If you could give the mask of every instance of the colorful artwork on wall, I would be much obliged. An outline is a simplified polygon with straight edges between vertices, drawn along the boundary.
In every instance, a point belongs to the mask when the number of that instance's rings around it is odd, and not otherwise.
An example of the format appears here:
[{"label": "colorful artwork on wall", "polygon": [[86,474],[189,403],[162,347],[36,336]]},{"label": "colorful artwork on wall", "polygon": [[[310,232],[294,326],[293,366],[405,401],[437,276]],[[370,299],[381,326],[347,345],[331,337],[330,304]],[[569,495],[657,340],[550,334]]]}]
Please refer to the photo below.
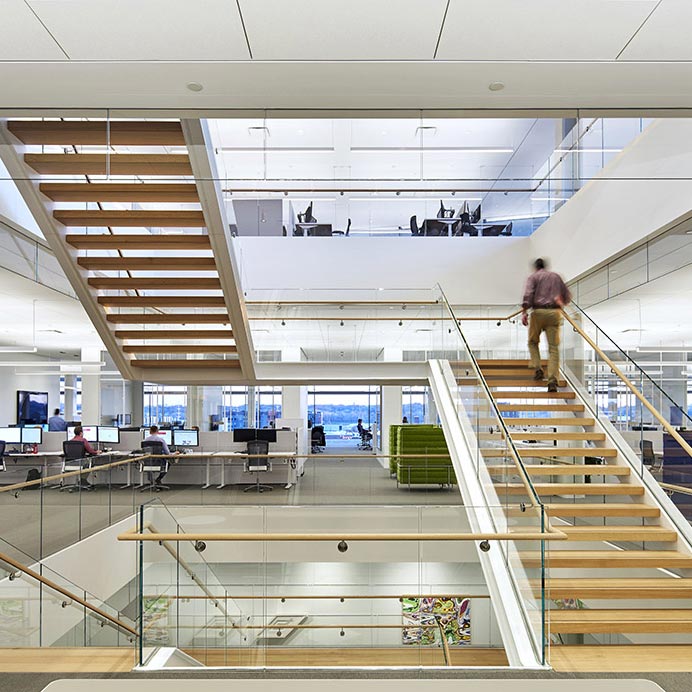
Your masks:
[{"label": "colorful artwork on wall", "polygon": [[402,600],[402,614],[403,618],[402,641],[403,645],[413,645],[432,646],[439,642],[440,628],[444,633],[445,638],[449,646],[471,646],[470,598],[439,597],[421,598],[405,597]]}]

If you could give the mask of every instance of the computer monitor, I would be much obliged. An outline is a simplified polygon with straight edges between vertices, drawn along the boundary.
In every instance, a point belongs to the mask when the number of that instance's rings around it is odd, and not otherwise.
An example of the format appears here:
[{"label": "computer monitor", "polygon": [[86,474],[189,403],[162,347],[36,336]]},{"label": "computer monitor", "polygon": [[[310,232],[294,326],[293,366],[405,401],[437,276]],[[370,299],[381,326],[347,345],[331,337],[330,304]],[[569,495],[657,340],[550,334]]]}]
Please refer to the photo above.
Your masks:
[{"label": "computer monitor", "polygon": [[42,444],[42,437],[43,431],[41,427],[24,427],[20,429],[21,431],[21,440],[22,444]]},{"label": "computer monitor", "polygon": [[198,430],[188,429],[175,429],[173,432],[173,443],[175,446],[192,447],[199,447],[199,437]]},{"label": "computer monitor", "polygon": [[256,439],[266,441],[270,443],[276,443],[277,439],[277,433],[276,429],[272,428],[266,428],[262,429],[259,429],[256,431],[257,435]]},{"label": "computer monitor", "polygon": [[118,444],[120,441],[119,429],[114,426],[97,426],[97,432],[98,442],[103,443]]},{"label": "computer monitor", "polygon": [[235,428],[233,431],[233,441],[236,443],[245,443],[257,439],[257,430],[254,428]]},{"label": "computer monitor", "polygon": [[[82,426],[83,434],[84,439],[89,442],[98,442],[98,437],[97,426]],[[68,426],[67,431],[67,439],[70,440],[75,436],[75,430],[76,426]]]},{"label": "computer monitor", "polygon": [[[156,434],[160,437],[165,441],[168,446],[172,445],[172,430],[161,430],[160,428]],[[142,430],[142,436],[143,440],[147,438],[150,434],[149,429],[147,428]]]},{"label": "computer monitor", "polygon": [[4,441],[8,444],[21,444],[21,428],[17,427],[4,427],[0,429],[0,440]]}]

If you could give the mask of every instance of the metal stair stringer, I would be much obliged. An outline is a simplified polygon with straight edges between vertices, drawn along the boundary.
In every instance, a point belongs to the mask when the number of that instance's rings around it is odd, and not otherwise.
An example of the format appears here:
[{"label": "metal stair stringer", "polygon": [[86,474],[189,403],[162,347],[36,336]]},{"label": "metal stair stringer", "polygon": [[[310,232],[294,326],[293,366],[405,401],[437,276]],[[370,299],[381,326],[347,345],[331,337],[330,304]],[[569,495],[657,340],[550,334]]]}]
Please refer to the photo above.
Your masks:
[{"label": "metal stair stringer", "polygon": [[[457,480],[472,532],[477,533],[493,533],[497,531],[492,514],[491,499],[486,497],[490,483],[484,488],[475,469],[473,448],[475,433],[461,402],[456,401],[453,393],[457,385],[449,361],[432,360],[428,362],[429,368],[429,382],[437,408]],[[510,666],[522,668],[545,668],[541,644],[536,640],[530,625],[530,617],[518,593],[517,581],[496,545],[486,552],[481,550],[478,542],[475,544]],[[494,506],[499,506],[502,502],[497,498]]]}]

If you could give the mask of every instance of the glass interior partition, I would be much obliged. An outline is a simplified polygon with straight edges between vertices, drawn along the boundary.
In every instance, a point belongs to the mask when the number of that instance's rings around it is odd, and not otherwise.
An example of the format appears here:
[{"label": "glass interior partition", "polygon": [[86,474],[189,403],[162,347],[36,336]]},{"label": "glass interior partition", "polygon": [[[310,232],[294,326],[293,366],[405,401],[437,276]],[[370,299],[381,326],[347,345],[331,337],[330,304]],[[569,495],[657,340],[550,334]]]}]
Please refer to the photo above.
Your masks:
[{"label": "glass interior partition", "polygon": [[[143,506],[140,522],[163,533],[195,533],[194,539],[179,541],[139,541],[144,663],[154,647],[175,645],[206,666],[270,668],[283,667],[422,667],[481,666],[502,667],[508,665],[493,607],[472,540],[451,540],[454,534],[469,536],[466,508],[442,506],[378,507],[347,506],[314,508],[275,506],[226,508],[204,522],[194,507],[153,504]],[[527,601],[541,591],[539,543],[521,542],[521,550],[514,550],[513,541],[492,542],[490,550],[500,550],[516,571],[527,569],[523,583]],[[540,520],[518,503],[513,507],[522,518],[509,529],[540,534]],[[178,567],[181,555],[194,572],[205,575],[203,585],[191,581],[187,571]],[[505,513],[505,508],[495,506],[492,514]],[[240,540],[243,534],[251,534],[251,540]],[[225,540],[211,539],[222,532]]]},{"label": "glass interior partition", "polygon": [[[467,460],[472,466],[474,474],[488,503],[493,509],[491,517],[493,529],[498,532],[535,531],[548,535],[549,529],[544,508],[524,464],[532,461],[528,450],[517,450],[503,415],[512,412],[514,404],[497,404],[489,388],[480,365],[464,334],[461,321],[452,309],[441,288],[436,287],[441,314],[437,333],[441,351],[449,360],[451,381],[449,382],[456,406],[459,420],[464,429],[470,456]],[[546,605],[543,585],[548,564],[546,556],[549,542],[538,539],[529,544],[508,541],[500,544],[503,557],[513,576],[513,584],[517,595],[524,605],[526,617],[534,637],[534,643],[540,658],[547,661]]]}]

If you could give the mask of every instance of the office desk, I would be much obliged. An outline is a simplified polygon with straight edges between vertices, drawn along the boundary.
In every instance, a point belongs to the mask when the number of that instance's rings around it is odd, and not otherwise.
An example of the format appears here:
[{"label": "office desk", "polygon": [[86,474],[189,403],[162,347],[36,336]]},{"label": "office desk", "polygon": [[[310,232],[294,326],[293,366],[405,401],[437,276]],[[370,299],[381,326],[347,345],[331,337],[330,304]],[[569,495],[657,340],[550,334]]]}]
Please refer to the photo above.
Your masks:
[{"label": "office desk", "polygon": [[446,235],[451,237],[453,227],[462,221],[458,218],[435,218],[433,219],[425,219],[423,222],[424,235],[428,236],[427,230],[429,224],[432,228],[437,223],[444,225],[446,228]]},{"label": "office desk", "polygon": [[[226,468],[226,460],[230,460],[232,465],[234,462],[243,461],[248,457],[247,452],[237,452],[217,452],[212,455],[215,458],[221,459],[221,481],[217,488],[223,488],[226,484],[225,472]],[[269,452],[266,456],[271,459],[276,459],[283,460],[286,465],[293,461],[293,468],[295,468],[295,461],[297,454],[290,452]],[[209,461],[207,464],[207,483],[202,487],[206,488],[210,486],[209,467]],[[287,477],[286,484],[291,485],[296,481]]]}]

